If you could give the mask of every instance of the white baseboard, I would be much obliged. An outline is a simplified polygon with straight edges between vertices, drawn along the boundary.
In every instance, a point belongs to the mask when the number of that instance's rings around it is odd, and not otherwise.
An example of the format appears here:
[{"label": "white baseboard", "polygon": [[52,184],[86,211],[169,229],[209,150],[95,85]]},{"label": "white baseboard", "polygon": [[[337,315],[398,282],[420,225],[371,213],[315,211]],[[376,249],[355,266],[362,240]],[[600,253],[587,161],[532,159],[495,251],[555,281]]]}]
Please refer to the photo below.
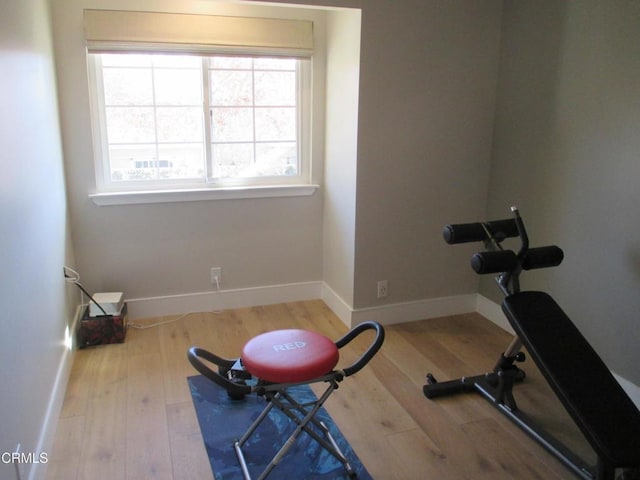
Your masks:
[{"label": "white baseboard", "polygon": [[322,290],[322,282],[316,281],[238,289],[203,292],[156,297],[126,299],[129,318],[134,319],[198,312],[217,311],[221,310],[315,299],[321,298]]},{"label": "white baseboard", "polygon": [[467,313],[475,311],[476,307],[476,295],[473,294],[397,303],[357,309],[351,307],[326,284],[324,284],[321,298],[346,325],[351,328],[360,323],[371,320],[387,325],[443,316]]},{"label": "white baseboard", "polygon": [[349,304],[342,299],[335,291],[330,288],[330,286],[323,282],[321,298],[325,303],[347,327],[351,328],[352,309]]},{"label": "white baseboard", "polygon": [[351,327],[368,320],[374,320],[384,325],[388,325],[438,317],[474,312],[476,304],[476,294],[471,294],[420,300],[356,309],[352,312],[351,321]]},{"label": "white baseboard", "polygon": [[212,291],[156,297],[126,299],[130,319],[136,319],[194,312],[202,312],[315,299],[322,299],[346,325],[350,327],[367,320],[374,320],[386,325],[442,316],[466,313],[476,311],[477,295],[472,294],[438,298],[384,305],[359,309],[352,308],[324,282],[317,281],[229,290]]},{"label": "white baseboard", "polygon": [[[51,452],[60,414],[62,407],[73,363],[73,350],[71,350],[65,345],[47,407],[43,424],[38,441],[36,452]],[[29,472],[26,478],[33,480],[45,478],[46,468],[46,464],[42,463],[33,463]],[[73,336],[77,329],[79,321],[83,312],[83,306],[78,304],[71,324],[69,330]]]}]

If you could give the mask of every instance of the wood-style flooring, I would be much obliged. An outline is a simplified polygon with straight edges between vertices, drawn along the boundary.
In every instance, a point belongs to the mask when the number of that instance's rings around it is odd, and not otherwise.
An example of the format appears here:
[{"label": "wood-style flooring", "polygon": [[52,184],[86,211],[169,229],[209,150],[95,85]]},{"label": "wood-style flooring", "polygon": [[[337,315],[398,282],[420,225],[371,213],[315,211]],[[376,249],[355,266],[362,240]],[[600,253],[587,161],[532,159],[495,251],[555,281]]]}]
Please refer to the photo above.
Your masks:
[{"label": "wood-style flooring", "polygon": [[[146,479],[205,480],[213,478],[200,433],[186,378],[195,374],[186,357],[187,348],[196,344],[224,357],[237,358],[244,342],[262,332],[282,328],[302,328],[316,330],[335,340],[348,330],[324,303],[319,300],[231,310],[215,313],[194,313],[170,323],[146,329],[129,329],[125,343],[88,348],[74,352],[74,363],[47,469],[48,480],[142,480]],[[576,477],[476,393],[429,400],[421,392],[428,371],[441,381],[490,371],[500,353],[504,351],[513,337],[476,313],[394,325],[386,327],[386,340],[381,350],[362,371],[344,380],[325,406],[374,479],[421,480],[543,480],[572,479]],[[532,415],[592,463],[594,457],[530,360],[521,365],[528,377],[514,389],[519,408]],[[368,333],[341,350],[341,364],[349,365],[367,346]],[[173,316],[145,320],[146,324],[172,320]],[[270,478],[278,479],[277,466]]]}]

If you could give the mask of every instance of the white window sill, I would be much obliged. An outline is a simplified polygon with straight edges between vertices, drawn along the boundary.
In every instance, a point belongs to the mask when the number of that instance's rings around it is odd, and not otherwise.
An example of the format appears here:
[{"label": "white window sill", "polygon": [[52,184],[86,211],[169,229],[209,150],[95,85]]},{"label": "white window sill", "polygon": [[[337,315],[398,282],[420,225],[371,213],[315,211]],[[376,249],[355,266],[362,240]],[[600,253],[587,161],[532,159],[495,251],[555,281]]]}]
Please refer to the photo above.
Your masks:
[{"label": "white window sill", "polygon": [[140,204],[167,203],[197,201],[239,199],[268,198],[279,197],[310,196],[320,187],[316,185],[286,185],[284,186],[263,186],[241,187],[215,188],[187,189],[113,192],[90,194],[89,197],[96,205],[103,206]]}]

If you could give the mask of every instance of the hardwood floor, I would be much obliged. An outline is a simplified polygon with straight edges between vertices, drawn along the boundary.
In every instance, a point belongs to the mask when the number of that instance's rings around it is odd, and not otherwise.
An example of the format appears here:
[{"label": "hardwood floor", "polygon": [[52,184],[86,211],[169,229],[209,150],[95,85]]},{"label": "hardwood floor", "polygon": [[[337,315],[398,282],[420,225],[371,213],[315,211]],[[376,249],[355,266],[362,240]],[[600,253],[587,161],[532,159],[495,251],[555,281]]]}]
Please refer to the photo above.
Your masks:
[{"label": "hardwood floor", "polygon": [[[316,330],[335,340],[348,330],[322,301],[310,301],[208,313],[193,313],[174,322],[142,330],[130,328],[125,343],[95,347],[77,351],[47,471],[48,480],[189,479],[213,479],[185,378],[196,373],[185,358],[188,347],[197,344],[222,356],[237,357],[245,341],[261,332],[282,328],[304,328]],[[470,314],[395,325],[386,327],[386,340],[380,352],[360,373],[344,381],[325,406],[374,479],[494,480],[505,479],[572,479],[576,477],[475,393],[431,400],[421,394],[426,372],[432,372],[440,381],[489,371],[512,337],[479,315]],[[527,379],[514,390],[519,407],[537,419],[591,462],[594,457],[532,363],[526,360]],[[368,335],[341,349],[341,364],[348,365],[367,347]],[[148,324],[173,318],[148,319]],[[271,475],[277,480],[277,468]]]}]

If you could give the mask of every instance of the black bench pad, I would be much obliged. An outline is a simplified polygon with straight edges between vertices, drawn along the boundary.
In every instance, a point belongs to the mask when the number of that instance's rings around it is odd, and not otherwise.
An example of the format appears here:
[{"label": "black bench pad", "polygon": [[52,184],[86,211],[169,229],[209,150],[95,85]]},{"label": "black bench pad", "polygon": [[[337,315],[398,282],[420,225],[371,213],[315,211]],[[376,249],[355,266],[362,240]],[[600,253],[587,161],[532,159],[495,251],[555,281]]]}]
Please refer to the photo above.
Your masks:
[{"label": "black bench pad", "polygon": [[555,301],[547,293],[530,291],[517,293],[505,298],[501,306],[511,325],[553,390],[585,436],[598,456],[615,467],[640,467],[640,411],[615,379],[603,361]]}]

